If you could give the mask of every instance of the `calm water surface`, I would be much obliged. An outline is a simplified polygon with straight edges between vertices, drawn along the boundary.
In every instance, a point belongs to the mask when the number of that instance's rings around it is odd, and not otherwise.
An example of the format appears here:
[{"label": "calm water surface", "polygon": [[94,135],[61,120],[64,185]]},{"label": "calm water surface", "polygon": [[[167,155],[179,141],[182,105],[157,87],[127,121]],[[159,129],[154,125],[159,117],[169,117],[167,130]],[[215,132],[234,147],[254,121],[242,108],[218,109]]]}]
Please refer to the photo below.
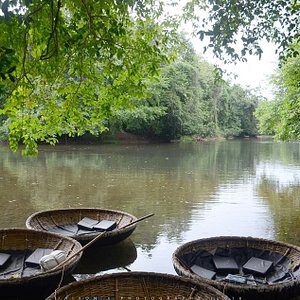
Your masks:
[{"label": "calm water surface", "polygon": [[155,212],[155,216],[139,224],[132,237],[113,247],[105,247],[100,250],[87,251],[76,271],[81,274],[124,271],[124,267],[134,271],[151,271],[175,274],[171,260],[172,253],[181,244],[199,238],[224,235],[250,236],[273,239],[300,245],[300,147],[298,143],[278,143],[268,140],[235,140],[182,145],[177,144],[163,145],[115,145],[42,147],[37,158],[25,158],[12,153],[4,146],[0,147],[0,227],[23,227],[27,217],[36,211],[70,207],[97,207],[124,210],[138,217]]}]

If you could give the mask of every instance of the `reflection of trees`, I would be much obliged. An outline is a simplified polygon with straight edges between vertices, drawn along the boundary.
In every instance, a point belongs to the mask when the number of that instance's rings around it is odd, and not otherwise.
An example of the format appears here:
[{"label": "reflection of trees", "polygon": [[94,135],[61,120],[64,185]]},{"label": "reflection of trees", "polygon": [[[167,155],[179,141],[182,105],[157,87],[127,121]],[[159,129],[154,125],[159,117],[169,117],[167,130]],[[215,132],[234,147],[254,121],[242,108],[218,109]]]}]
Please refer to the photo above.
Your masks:
[{"label": "reflection of trees", "polygon": [[[297,174],[300,163],[300,143],[280,143],[268,142],[260,144],[260,161],[264,161],[265,171],[270,174],[262,176],[257,188],[258,195],[265,201],[271,210],[273,216],[275,229],[278,238],[276,239],[300,245],[300,238],[298,234],[300,226],[300,187],[299,176],[293,177],[293,173]],[[274,167],[275,162],[277,165],[273,171],[268,169]],[[288,168],[288,171],[283,169]],[[286,178],[288,175],[289,179]]]},{"label": "reflection of trees", "polygon": [[[215,190],[217,179],[208,174],[203,175],[195,170],[195,160],[200,160],[190,156],[190,166],[182,162],[185,158],[184,153],[178,153],[174,147],[165,147],[163,152],[158,146],[147,148],[106,147],[93,148],[88,151],[63,151],[41,152],[38,158],[17,157],[2,148],[1,170],[5,170],[5,178],[17,182],[17,188],[20,192],[16,193],[14,185],[7,186],[7,193],[2,193],[0,197],[0,203],[10,194],[15,194],[18,199],[18,207],[23,214],[20,224],[23,225],[26,218],[32,212],[51,208],[85,206],[112,208],[127,211],[139,217],[152,212],[156,215],[146,222],[139,224],[134,236],[138,243],[149,246],[154,245],[159,235],[164,234],[171,238],[179,238],[188,227],[188,222],[194,202],[205,201],[208,195]],[[107,148],[112,151],[107,152]],[[172,150],[171,154],[168,149]]]},{"label": "reflection of trees", "polygon": [[[30,198],[32,193],[31,190],[32,185],[28,184],[24,187],[23,180],[23,175],[19,175],[18,168],[19,164],[16,162],[18,161],[17,157],[4,148],[0,148],[0,209],[1,213],[0,228],[25,227],[25,216],[32,212],[34,209],[34,203],[31,203]],[[13,169],[7,166],[11,164],[15,166]]]},{"label": "reflection of trees", "polygon": [[252,168],[253,158],[239,159],[241,155],[251,156],[251,149],[242,142],[205,143],[197,145],[159,145],[137,146],[111,146],[73,147],[61,146],[53,148],[46,147],[40,153],[38,158],[26,158],[15,155],[1,147],[1,168],[5,174],[5,178],[10,178],[17,182],[17,194],[14,185],[9,186],[6,192],[0,196],[1,203],[12,192],[19,200],[18,205],[23,214],[22,225],[27,215],[35,211],[58,207],[94,206],[118,209],[127,211],[139,217],[148,213],[152,212],[156,215],[146,222],[139,224],[134,236],[136,242],[150,248],[154,245],[159,235],[166,235],[168,239],[181,239],[183,233],[188,230],[190,217],[195,204],[204,203],[224,180],[238,178],[243,167]]},{"label": "reflection of trees", "polygon": [[263,141],[259,146],[259,151],[260,161],[270,161],[274,162],[276,161],[284,165],[290,165],[299,166],[300,164],[300,143],[286,142]]},{"label": "reflection of trees", "polygon": [[[123,210],[133,214],[138,217],[152,212],[156,215],[145,222],[140,223],[133,236],[135,242],[149,249],[155,244],[160,235],[164,235],[170,240],[182,241],[183,233],[189,229],[193,210],[213,196],[219,185],[237,180],[243,176],[253,176],[255,169],[255,164],[259,161],[261,156],[270,155],[270,147],[276,149],[276,144],[269,143],[263,144],[253,141],[234,140],[236,141],[210,142],[197,144],[179,145],[175,144],[163,145],[119,146],[115,145],[95,146],[70,146],[44,147],[37,158],[26,158],[15,155],[5,148],[0,148],[0,170],[8,184],[2,193],[3,179],[0,183],[1,190],[0,203],[5,203],[7,198],[16,197],[18,201],[12,214],[20,214],[18,224],[23,224],[27,216],[35,211],[53,208],[86,206],[87,207],[102,207]],[[4,217],[2,224],[12,222]]]},{"label": "reflection of trees", "polygon": [[272,212],[276,229],[277,239],[283,241],[295,244],[300,245],[300,238],[299,234],[300,224],[300,182],[286,186],[281,185],[280,182],[263,177],[258,186],[258,195],[266,201]]}]

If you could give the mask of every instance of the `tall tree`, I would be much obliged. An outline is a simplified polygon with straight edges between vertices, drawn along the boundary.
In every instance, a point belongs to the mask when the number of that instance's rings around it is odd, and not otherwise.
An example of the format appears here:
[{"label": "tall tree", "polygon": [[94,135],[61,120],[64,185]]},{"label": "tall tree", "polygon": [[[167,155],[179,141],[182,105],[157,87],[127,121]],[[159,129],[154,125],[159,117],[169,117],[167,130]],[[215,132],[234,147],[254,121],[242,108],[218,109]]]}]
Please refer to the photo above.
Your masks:
[{"label": "tall tree", "polygon": [[[167,62],[174,32],[177,28],[170,18],[163,14],[163,5],[159,0],[131,0],[127,1],[109,0],[100,1],[88,0],[5,0],[1,2],[0,27],[0,92],[5,104],[0,104],[0,114],[4,115],[9,132],[9,139],[12,150],[16,150],[20,142],[25,144],[25,153],[36,153],[38,140],[55,144],[60,134],[79,135],[86,131],[96,134],[106,129],[107,121],[115,110],[133,107],[139,98],[145,98],[146,80],[156,74],[162,64]],[[197,33],[201,39],[208,38],[207,48],[212,48],[215,54],[220,57],[225,53],[233,60],[243,59],[247,53],[260,55],[263,51],[259,42],[263,38],[276,43],[281,56],[297,56],[299,51],[291,42],[299,43],[300,6],[297,0],[252,0],[248,1],[236,0],[189,0],[185,7],[185,17],[189,19],[193,18],[197,26]],[[206,9],[207,14],[196,16],[197,8]],[[288,103],[289,107],[299,108],[298,103],[294,104]]]},{"label": "tall tree", "polygon": [[[283,66],[281,72],[282,83],[280,83],[283,93],[281,96],[284,100],[282,105],[274,113],[277,117],[280,113],[280,119],[276,118],[272,123],[276,122],[275,128],[277,133],[277,137],[281,139],[296,139],[300,140],[300,128],[299,117],[300,105],[297,86],[299,81],[299,74],[298,70],[300,47],[300,3],[296,0],[251,0],[247,1],[241,0],[189,0],[185,7],[185,19],[192,20],[199,38],[206,41],[206,45],[205,50],[210,48],[217,57],[222,58],[224,62],[240,60],[245,61],[246,55],[250,54],[261,56],[263,52],[261,44],[264,40],[275,43],[281,60],[281,66]],[[271,106],[264,105],[257,115],[262,118],[266,117],[265,113],[260,114]],[[271,128],[265,126],[261,127],[270,132]]]},{"label": "tall tree", "polygon": [[282,101],[280,100],[276,100],[272,101],[264,101],[260,102],[255,112],[255,115],[258,121],[258,125],[259,133],[269,135],[275,135],[277,131],[280,126],[280,110],[282,105]]},{"label": "tall tree", "polygon": [[256,134],[256,120],[253,115],[257,102],[257,97],[253,95],[250,91],[243,89],[237,85],[231,85],[224,80],[220,80],[219,76],[215,68],[194,52],[193,47],[186,41],[185,47],[181,48],[179,57],[173,62],[167,65],[163,66],[158,82],[153,83],[148,93],[153,96],[142,102],[144,105],[129,113],[121,111],[116,115],[114,124],[121,126],[120,128],[130,132],[139,134],[145,136],[158,137],[165,140],[177,139],[183,136],[191,136],[204,137],[254,135]]},{"label": "tall tree", "polygon": [[[280,89],[278,96],[277,105],[279,102],[278,109],[277,107],[279,116],[274,120],[277,120],[275,130],[277,138],[284,140],[300,140],[300,84],[299,86],[300,78],[300,55],[296,55],[298,56],[288,58],[281,68],[278,72],[277,80],[277,84]],[[294,45],[296,49],[300,50],[300,42],[298,45]]]},{"label": "tall tree", "polygon": [[115,109],[133,106],[138,98],[143,97],[146,86],[145,79],[154,76],[162,63],[167,62],[172,40],[173,23],[169,18],[158,22],[162,7],[152,1],[123,1],[107,0],[103,1],[83,0],[6,0],[1,2],[0,29],[0,91],[3,95],[5,87],[5,102],[0,111],[7,119],[11,149],[16,150],[20,142],[25,144],[25,153],[36,153],[38,140],[55,143],[60,134],[79,135],[86,131],[97,133],[106,129],[105,122]]}]

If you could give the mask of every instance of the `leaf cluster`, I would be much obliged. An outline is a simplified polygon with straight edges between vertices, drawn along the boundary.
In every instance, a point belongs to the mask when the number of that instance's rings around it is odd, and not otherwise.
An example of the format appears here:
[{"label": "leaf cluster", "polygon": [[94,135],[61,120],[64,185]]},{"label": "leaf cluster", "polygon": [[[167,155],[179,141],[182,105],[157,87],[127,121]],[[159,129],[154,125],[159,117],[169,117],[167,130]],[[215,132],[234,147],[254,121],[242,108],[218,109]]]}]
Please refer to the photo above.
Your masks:
[{"label": "leaf cluster", "polygon": [[[277,50],[281,58],[289,56],[297,55],[297,50],[291,47],[291,42],[300,42],[300,21],[300,6],[297,1],[283,0],[276,0],[272,1],[264,0],[252,0],[248,1],[242,0],[215,0],[197,1],[193,0],[188,2],[185,8],[185,13],[186,19],[194,19],[198,35],[201,40],[207,39],[208,41],[205,49],[210,48],[217,57],[233,60],[246,60],[246,54],[262,56],[263,50],[260,41],[265,40],[274,42],[277,46]],[[200,7],[206,10],[204,17],[200,17],[199,12],[195,9]]]},{"label": "leaf cluster", "polygon": [[151,97],[146,99],[141,107],[130,112],[124,111],[114,116],[114,126],[119,125],[117,129],[126,131],[148,137],[162,139],[168,141],[181,138],[183,136],[195,136],[202,137],[255,135],[257,132],[257,127],[256,119],[253,114],[259,99],[250,92],[236,85],[232,86],[226,81],[220,81],[215,68],[200,57],[196,55],[191,45],[187,42],[184,49],[182,45],[180,54],[175,61],[165,66],[163,66],[159,77],[159,81],[151,83],[149,93]]},{"label": "leaf cluster", "polygon": [[150,10],[151,1],[119,1],[109,0],[103,1],[81,0],[52,0],[48,1],[30,0],[19,1],[13,0],[5,0],[2,4],[1,9],[3,14],[0,18],[0,46],[0,71],[2,83],[9,91],[2,106],[0,112],[7,119],[6,124],[9,131],[9,139],[12,150],[16,151],[20,143],[25,145],[24,154],[37,153],[38,142],[42,141],[55,144],[59,135],[66,134],[70,136],[81,135],[86,131],[96,135],[107,129],[106,125],[113,112],[122,108],[130,108],[136,105],[138,99],[143,98],[146,92],[146,82],[157,75],[162,64],[167,63],[172,55],[173,36],[177,28],[170,20],[162,21],[155,19],[160,13],[160,7]]}]

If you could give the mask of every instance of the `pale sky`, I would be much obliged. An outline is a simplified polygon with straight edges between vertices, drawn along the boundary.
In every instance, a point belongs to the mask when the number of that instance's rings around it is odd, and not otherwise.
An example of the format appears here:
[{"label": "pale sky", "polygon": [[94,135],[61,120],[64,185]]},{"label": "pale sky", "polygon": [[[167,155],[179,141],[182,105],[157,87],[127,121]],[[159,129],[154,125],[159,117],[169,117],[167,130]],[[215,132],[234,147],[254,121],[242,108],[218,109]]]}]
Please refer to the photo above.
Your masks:
[{"label": "pale sky", "polygon": [[[248,87],[252,89],[258,89],[260,90],[259,94],[263,95],[265,97],[270,100],[274,98],[274,87],[270,82],[270,78],[276,71],[278,64],[278,57],[275,53],[275,45],[265,42],[261,44],[262,46],[263,53],[260,60],[259,60],[258,56],[247,56],[247,62],[240,62],[235,65],[234,64],[228,65],[221,65],[225,70],[234,73],[238,76],[235,78],[231,77],[230,81],[237,83],[244,87]],[[213,57],[212,53],[207,53],[203,54],[203,45],[198,38],[194,37],[191,40],[197,53],[204,57],[208,62],[215,64],[220,64],[220,61]]]},{"label": "pale sky", "polygon": [[[197,53],[204,57],[208,61],[213,64],[217,64],[219,65],[229,72],[236,73],[237,77],[236,79],[233,78],[229,80],[244,87],[248,87],[252,89],[260,89],[260,94],[270,100],[274,98],[274,86],[268,82],[270,78],[275,72],[278,65],[278,57],[275,53],[275,45],[266,42],[262,42],[261,45],[263,52],[261,59],[259,60],[258,56],[247,56],[248,61],[244,63],[239,63],[236,65],[220,65],[220,61],[216,60],[211,53],[203,54],[203,48],[207,43],[205,44],[197,37],[192,36],[193,29],[191,24],[186,23],[182,26],[182,30],[187,33],[187,37],[191,40]],[[168,7],[168,13],[172,15],[177,15],[181,13],[181,10],[187,0],[181,0],[177,6],[171,7],[173,6]],[[201,14],[205,15],[205,12],[201,11]]]}]

